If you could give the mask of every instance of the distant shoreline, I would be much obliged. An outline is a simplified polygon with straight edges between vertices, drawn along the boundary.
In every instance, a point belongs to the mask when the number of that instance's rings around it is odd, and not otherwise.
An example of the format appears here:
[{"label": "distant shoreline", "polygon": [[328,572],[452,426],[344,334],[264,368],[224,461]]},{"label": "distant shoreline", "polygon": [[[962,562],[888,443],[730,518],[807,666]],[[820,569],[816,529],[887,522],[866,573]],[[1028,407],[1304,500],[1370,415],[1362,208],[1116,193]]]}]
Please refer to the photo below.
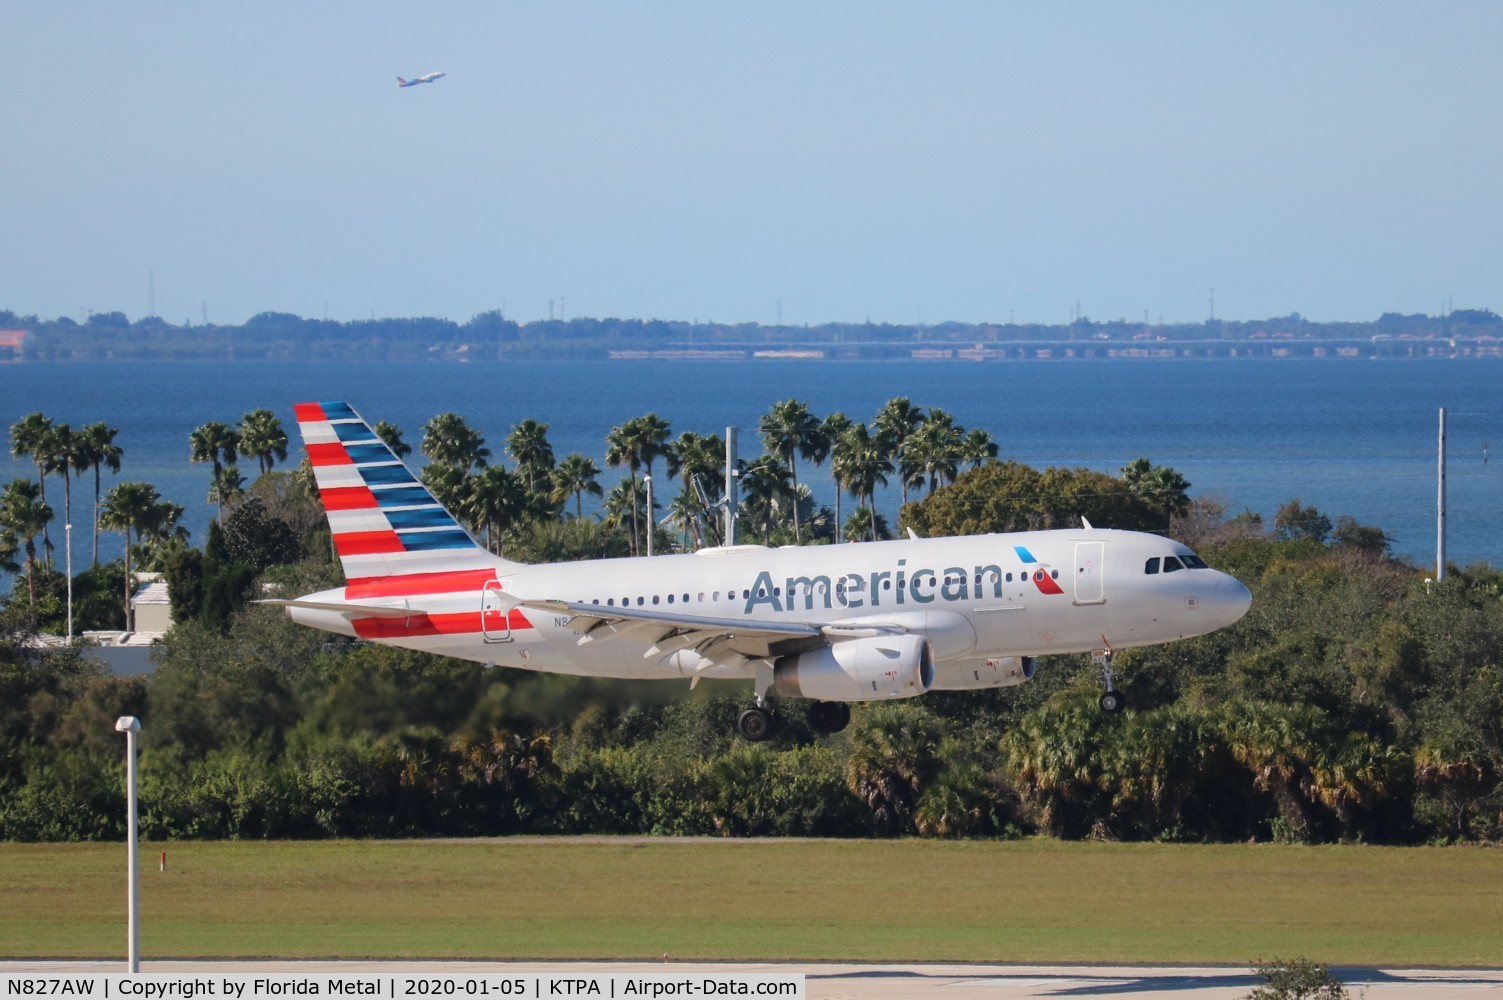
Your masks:
[{"label": "distant shoreline", "polygon": [[1266,344],[1247,342],[1209,348],[1203,343],[1163,343],[1150,347],[1108,344],[1072,347],[1055,345],[1011,345],[1007,348],[940,348],[884,344],[867,351],[854,344],[826,350],[728,348],[712,350],[673,347],[635,350],[551,350],[537,348],[480,352],[432,349],[414,352],[309,346],[298,350],[162,351],[112,350],[62,353],[50,352],[48,356],[0,357],[0,365],[35,365],[89,363],[243,364],[330,361],[373,363],[429,363],[501,365],[535,361],[632,362],[671,361],[774,364],[792,362],[850,363],[1003,364],[1059,363],[1252,362],[1296,360],[1333,362],[1444,360],[1489,362],[1503,360],[1503,343],[1405,342],[1397,345],[1344,347],[1328,343]]},{"label": "distant shoreline", "polygon": [[518,362],[535,360],[862,361],[1246,360],[1300,358],[1350,360],[1503,358],[1503,318],[1488,310],[1459,310],[1440,316],[1386,314],[1372,322],[1312,322],[1296,314],[1258,321],[1208,321],[1196,324],[1098,323],[1083,318],[1067,325],[962,323],[918,324],[829,323],[817,326],[581,318],[518,323],[496,312],[478,315],[463,324],[434,317],[343,322],[306,319],[291,314],[261,313],[240,326],[175,326],[152,316],[131,323],[121,312],[93,314],[83,324],[64,318],[44,321],[0,309],[0,363],[47,361],[441,361]]}]

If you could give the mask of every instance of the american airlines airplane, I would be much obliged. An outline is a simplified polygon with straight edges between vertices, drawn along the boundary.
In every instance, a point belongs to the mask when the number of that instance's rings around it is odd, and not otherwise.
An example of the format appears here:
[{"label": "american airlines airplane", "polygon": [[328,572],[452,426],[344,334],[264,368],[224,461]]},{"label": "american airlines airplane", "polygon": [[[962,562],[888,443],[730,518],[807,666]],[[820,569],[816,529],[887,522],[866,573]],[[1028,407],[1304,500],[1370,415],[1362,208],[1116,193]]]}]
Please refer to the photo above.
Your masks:
[{"label": "american airlines airplane", "polygon": [[740,679],[752,681],[755,704],[740,714],[737,729],[749,742],[769,739],[775,724],[768,696],[808,699],[811,728],[838,733],[850,720],[849,703],[915,697],[931,690],[973,690],[1020,684],[1032,678],[1039,655],[1091,652],[1104,677],[1103,711],[1118,712],[1126,706],[1110,669],[1114,650],[1204,635],[1240,620],[1252,604],[1249,592],[1236,578],[1210,568],[1186,546],[1153,534],[1091,528],[785,548],[739,545],[668,556],[528,565],[508,561],[480,547],[347,403],[301,403],[294,408],[346,579],[345,587],[276,602],[298,623],[342,635],[519,669],[614,678]]},{"label": "american airlines airplane", "polygon": [[413,79],[405,79],[397,76],[398,86],[402,88],[415,86],[421,84],[431,83],[447,75],[442,71],[428,73]]}]

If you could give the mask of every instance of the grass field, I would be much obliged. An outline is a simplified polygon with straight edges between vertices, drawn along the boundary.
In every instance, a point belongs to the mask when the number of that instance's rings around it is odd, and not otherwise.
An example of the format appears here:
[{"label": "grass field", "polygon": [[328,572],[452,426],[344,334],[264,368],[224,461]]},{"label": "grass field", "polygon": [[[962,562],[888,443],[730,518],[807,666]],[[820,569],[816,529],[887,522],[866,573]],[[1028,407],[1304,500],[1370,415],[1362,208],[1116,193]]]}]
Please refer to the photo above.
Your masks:
[{"label": "grass field", "polygon": [[[796,841],[612,841],[558,839],[463,842],[195,842],[142,846],[142,957],[332,957],[656,959],[666,952],[676,959],[1224,963],[1304,955],[1329,964],[1503,965],[1503,849],[1066,844],[1058,842]],[[0,849],[0,957],[114,957],[124,952],[124,845],[2,845]],[[157,871],[161,849],[168,850],[168,871]]]}]

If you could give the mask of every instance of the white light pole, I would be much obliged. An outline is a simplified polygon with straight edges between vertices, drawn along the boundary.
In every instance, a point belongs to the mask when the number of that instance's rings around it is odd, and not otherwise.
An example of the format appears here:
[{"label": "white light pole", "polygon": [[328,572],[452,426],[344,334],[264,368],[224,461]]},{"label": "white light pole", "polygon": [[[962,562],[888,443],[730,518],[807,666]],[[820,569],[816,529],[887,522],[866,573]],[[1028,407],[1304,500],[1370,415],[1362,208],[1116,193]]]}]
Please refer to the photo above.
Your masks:
[{"label": "white light pole", "polygon": [[139,719],[125,715],[116,721],[115,730],[126,734],[127,756],[127,825],[128,847],[128,971],[133,974],[140,972],[139,923],[139,855],[136,777],[137,734],[141,728]]},{"label": "white light pole", "polygon": [[71,566],[71,533],[72,527],[71,523],[65,523],[66,572],[67,576],[67,637],[70,643],[73,637],[73,576]]},{"label": "white light pole", "polygon": [[656,524],[654,510],[652,483],[652,477],[646,474],[643,478],[646,488],[647,527],[646,548],[646,555],[650,557],[654,556],[654,538]]},{"label": "white light pole", "polygon": [[1446,408],[1439,408],[1439,415],[1437,498],[1436,583],[1443,582],[1446,577]]}]

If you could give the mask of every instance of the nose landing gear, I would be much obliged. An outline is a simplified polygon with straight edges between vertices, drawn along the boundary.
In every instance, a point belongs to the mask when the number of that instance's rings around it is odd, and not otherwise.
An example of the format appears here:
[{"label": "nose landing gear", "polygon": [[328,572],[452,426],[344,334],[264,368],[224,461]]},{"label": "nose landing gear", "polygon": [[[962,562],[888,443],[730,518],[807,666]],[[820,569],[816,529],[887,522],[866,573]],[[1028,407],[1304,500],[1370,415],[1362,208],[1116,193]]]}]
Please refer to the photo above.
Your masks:
[{"label": "nose landing gear", "polygon": [[1121,713],[1126,708],[1126,699],[1124,694],[1115,688],[1112,664],[1114,652],[1103,635],[1103,648],[1092,652],[1092,660],[1101,670],[1106,690],[1100,697],[1098,703],[1102,711],[1111,714]]}]

